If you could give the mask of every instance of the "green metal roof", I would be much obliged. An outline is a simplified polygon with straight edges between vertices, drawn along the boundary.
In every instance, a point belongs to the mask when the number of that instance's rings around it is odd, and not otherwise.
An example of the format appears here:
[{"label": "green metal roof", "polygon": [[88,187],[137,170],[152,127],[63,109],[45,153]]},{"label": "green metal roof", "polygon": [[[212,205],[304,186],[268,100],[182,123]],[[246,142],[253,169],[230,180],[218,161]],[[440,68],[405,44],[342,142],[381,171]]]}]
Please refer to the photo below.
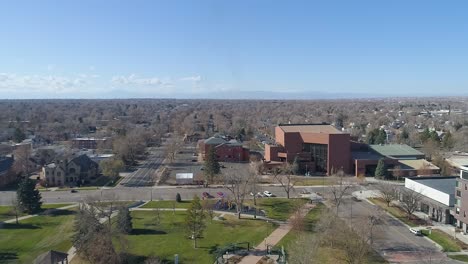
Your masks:
[{"label": "green metal roof", "polygon": [[386,145],[369,145],[370,148],[374,151],[382,155],[390,157],[407,156],[419,156],[424,155],[424,154],[417,150],[407,145],[403,144],[388,144]]}]

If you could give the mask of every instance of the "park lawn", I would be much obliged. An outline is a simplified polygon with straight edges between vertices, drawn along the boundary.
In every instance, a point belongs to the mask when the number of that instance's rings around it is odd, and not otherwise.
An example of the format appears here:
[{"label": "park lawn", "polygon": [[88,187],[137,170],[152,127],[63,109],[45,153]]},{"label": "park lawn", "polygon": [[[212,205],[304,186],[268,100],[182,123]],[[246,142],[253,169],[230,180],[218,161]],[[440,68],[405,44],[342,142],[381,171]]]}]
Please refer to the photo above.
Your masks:
[{"label": "park lawn", "polygon": [[457,241],[449,235],[440,230],[434,229],[433,229],[430,235],[428,230],[422,230],[422,233],[429,238],[438,244],[442,247],[444,252],[460,252],[461,248]]},{"label": "park lawn", "polygon": [[448,255],[449,258],[464,262],[468,262],[468,255]]},{"label": "park lawn", "polygon": [[161,208],[165,209],[169,208],[171,209],[175,207],[176,208],[188,208],[191,203],[192,202],[188,201],[177,202],[173,200],[162,200],[158,201],[150,201],[144,205],[139,208]]},{"label": "park lawn", "polygon": [[388,207],[386,203],[380,199],[378,198],[368,198],[370,201],[383,209],[399,220],[411,227],[415,227],[426,224],[424,222],[424,221],[413,215],[412,220],[408,219],[407,214],[402,209],[397,206],[392,206]]},{"label": "park lawn", "polygon": [[[13,212],[12,211],[12,207],[10,206],[0,206],[0,221],[3,221],[15,218],[15,216]],[[42,207],[42,209],[49,209],[58,208],[70,205],[72,204],[43,204]],[[28,214],[25,213],[19,213],[18,217],[24,216]]]},{"label": "park lawn", "polygon": [[274,225],[261,220],[245,219],[238,220],[235,216],[227,215],[224,216],[224,221],[207,220],[207,227],[205,231],[203,239],[198,240],[198,249],[193,249],[193,241],[188,239],[185,230],[185,217],[186,213],[181,211],[171,212],[161,212],[162,220],[160,226],[156,226],[152,224],[155,213],[150,211],[132,211],[134,233],[127,236],[129,242],[130,248],[129,252],[138,259],[144,256],[156,255],[168,261],[173,260],[174,254],[179,254],[180,263],[214,263],[214,257],[210,252],[219,246],[221,247],[229,243],[244,242],[250,242],[251,248],[260,243],[266,236],[274,230]]},{"label": "park lawn", "polygon": [[316,186],[327,185],[331,185],[332,183],[333,182],[328,179],[316,179],[309,177],[305,178],[303,177],[299,179],[298,178],[294,185],[297,186]]},{"label": "park lawn", "polygon": [[0,263],[32,263],[37,256],[49,250],[55,250],[65,252],[72,246],[71,239],[73,228],[73,223],[75,211],[71,210],[58,210],[48,215],[43,215],[34,217],[20,221],[20,225],[12,224],[5,224],[0,230]]},{"label": "park lawn", "polygon": [[[267,217],[272,219],[281,221],[285,221],[301,206],[308,202],[308,200],[304,199],[290,198],[292,199],[282,198],[258,198],[257,201],[257,208],[265,211]],[[250,200],[245,201],[245,205],[253,206],[253,202],[254,201]]]}]

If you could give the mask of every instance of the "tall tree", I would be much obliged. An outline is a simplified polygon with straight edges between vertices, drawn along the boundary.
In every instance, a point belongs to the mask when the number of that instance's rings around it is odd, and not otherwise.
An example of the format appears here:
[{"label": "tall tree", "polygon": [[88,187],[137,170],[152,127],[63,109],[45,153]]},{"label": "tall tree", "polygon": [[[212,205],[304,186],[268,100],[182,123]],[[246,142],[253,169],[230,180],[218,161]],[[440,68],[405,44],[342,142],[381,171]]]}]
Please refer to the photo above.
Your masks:
[{"label": "tall tree", "polygon": [[450,132],[451,131],[447,131],[443,137],[442,142],[442,147],[449,151],[453,149],[455,145],[455,140]]},{"label": "tall tree", "polygon": [[256,174],[251,171],[226,171],[223,174],[224,187],[231,192],[232,195],[236,204],[236,208],[239,219],[240,218],[244,201],[248,191],[251,186],[251,184]]},{"label": "tall tree", "polygon": [[35,189],[36,184],[35,181],[28,178],[23,178],[19,184],[17,191],[17,198],[18,202],[23,212],[30,214],[38,213],[41,209],[42,202],[41,201],[41,195],[39,191]]},{"label": "tall tree", "polygon": [[375,177],[379,179],[385,178],[387,173],[387,171],[384,160],[382,157],[378,162],[375,172]]},{"label": "tall tree", "polygon": [[400,198],[401,205],[404,211],[406,212],[408,219],[410,219],[412,215],[417,209],[419,206],[420,202],[423,197],[422,193],[416,191],[412,189],[404,188],[402,189],[401,190],[401,200]]},{"label": "tall tree", "polygon": [[14,141],[18,143],[24,141],[22,140],[26,139],[26,137],[24,133],[21,128],[16,128],[14,132],[13,139]]},{"label": "tall tree", "polygon": [[123,206],[118,209],[117,221],[116,222],[118,231],[123,234],[130,234],[132,231],[132,218],[129,210],[127,206]]},{"label": "tall tree", "polygon": [[206,226],[205,222],[206,214],[198,196],[194,196],[194,198],[191,203],[187,211],[185,222],[186,224],[188,236],[194,241],[194,248],[197,248],[197,239],[202,238],[204,230],[205,230]]},{"label": "tall tree", "polygon": [[100,162],[99,164],[101,168],[103,175],[113,177],[119,176],[120,171],[122,171],[124,167],[124,164],[122,160],[120,159],[108,159]]},{"label": "tall tree", "polygon": [[120,260],[112,242],[112,236],[109,228],[102,224],[97,217],[98,213],[92,205],[80,204],[77,214],[75,218],[74,227],[75,232],[72,238],[72,241],[78,255],[85,259],[90,263],[102,264],[109,263],[120,263]]},{"label": "tall tree", "polygon": [[375,140],[375,144],[385,144],[387,139],[387,135],[385,131],[386,130],[380,129],[379,129]]},{"label": "tall tree", "polygon": [[204,166],[205,184],[206,186],[214,182],[214,179],[215,175],[219,174],[220,170],[220,165],[218,161],[217,160],[215,150],[213,147],[210,147],[207,154],[206,154]]}]

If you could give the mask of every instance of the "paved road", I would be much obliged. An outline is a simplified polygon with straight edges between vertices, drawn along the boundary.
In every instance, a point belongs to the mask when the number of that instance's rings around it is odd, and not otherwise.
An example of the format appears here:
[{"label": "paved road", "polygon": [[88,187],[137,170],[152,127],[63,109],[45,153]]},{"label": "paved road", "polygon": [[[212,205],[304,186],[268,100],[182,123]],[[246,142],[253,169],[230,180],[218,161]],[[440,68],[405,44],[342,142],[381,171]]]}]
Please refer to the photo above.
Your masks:
[{"label": "paved road", "polygon": [[[426,238],[417,236],[411,233],[407,227],[397,220],[383,213],[383,222],[377,230],[374,240],[374,249],[387,260],[391,263],[460,263],[450,259],[433,243]],[[340,216],[351,225],[355,225],[359,224],[361,219],[375,212],[380,210],[380,208],[365,201],[355,201],[351,199],[346,199],[340,210]]]},{"label": "paved road", "polygon": [[[225,189],[220,187],[206,188],[194,186],[190,187],[161,186],[159,187],[118,187],[109,189],[91,190],[81,190],[75,193],[72,193],[68,191],[53,191],[41,192],[43,202],[48,203],[79,202],[88,197],[94,197],[102,199],[133,200],[133,201],[144,200],[174,200],[177,192],[181,194],[182,199],[191,199],[195,195],[201,196],[202,192],[207,192],[213,195],[220,191],[229,194],[229,192]],[[13,191],[4,191],[0,193],[0,205],[8,205],[15,197],[16,193]],[[279,197],[287,197],[281,187],[267,186],[269,187],[259,187],[260,191],[267,190]],[[306,189],[308,189],[314,192],[323,192],[324,188],[322,187],[311,187]],[[298,187],[292,195],[293,198],[298,195],[304,188]]]},{"label": "paved road", "polygon": [[155,179],[154,179],[156,171],[162,163],[164,159],[163,151],[160,148],[151,150],[151,154],[143,164],[139,166],[137,170],[131,174],[125,177],[119,184],[120,185],[128,187],[149,186],[154,185]]}]

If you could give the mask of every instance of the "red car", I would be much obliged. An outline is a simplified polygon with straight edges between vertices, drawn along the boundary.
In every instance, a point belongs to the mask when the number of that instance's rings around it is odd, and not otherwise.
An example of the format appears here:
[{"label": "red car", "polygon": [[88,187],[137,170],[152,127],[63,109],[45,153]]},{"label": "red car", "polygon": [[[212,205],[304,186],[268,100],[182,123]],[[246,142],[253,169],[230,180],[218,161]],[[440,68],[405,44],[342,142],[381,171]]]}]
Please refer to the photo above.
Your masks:
[{"label": "red car", "polygon": [[225,194],[222,192],[217,192],[218,197],[223,198],[225,197]]},{"label": "red car", "polygon": [[212,196],[207,192],[203,192],[202,195],[204,198],[211,198]]}]

